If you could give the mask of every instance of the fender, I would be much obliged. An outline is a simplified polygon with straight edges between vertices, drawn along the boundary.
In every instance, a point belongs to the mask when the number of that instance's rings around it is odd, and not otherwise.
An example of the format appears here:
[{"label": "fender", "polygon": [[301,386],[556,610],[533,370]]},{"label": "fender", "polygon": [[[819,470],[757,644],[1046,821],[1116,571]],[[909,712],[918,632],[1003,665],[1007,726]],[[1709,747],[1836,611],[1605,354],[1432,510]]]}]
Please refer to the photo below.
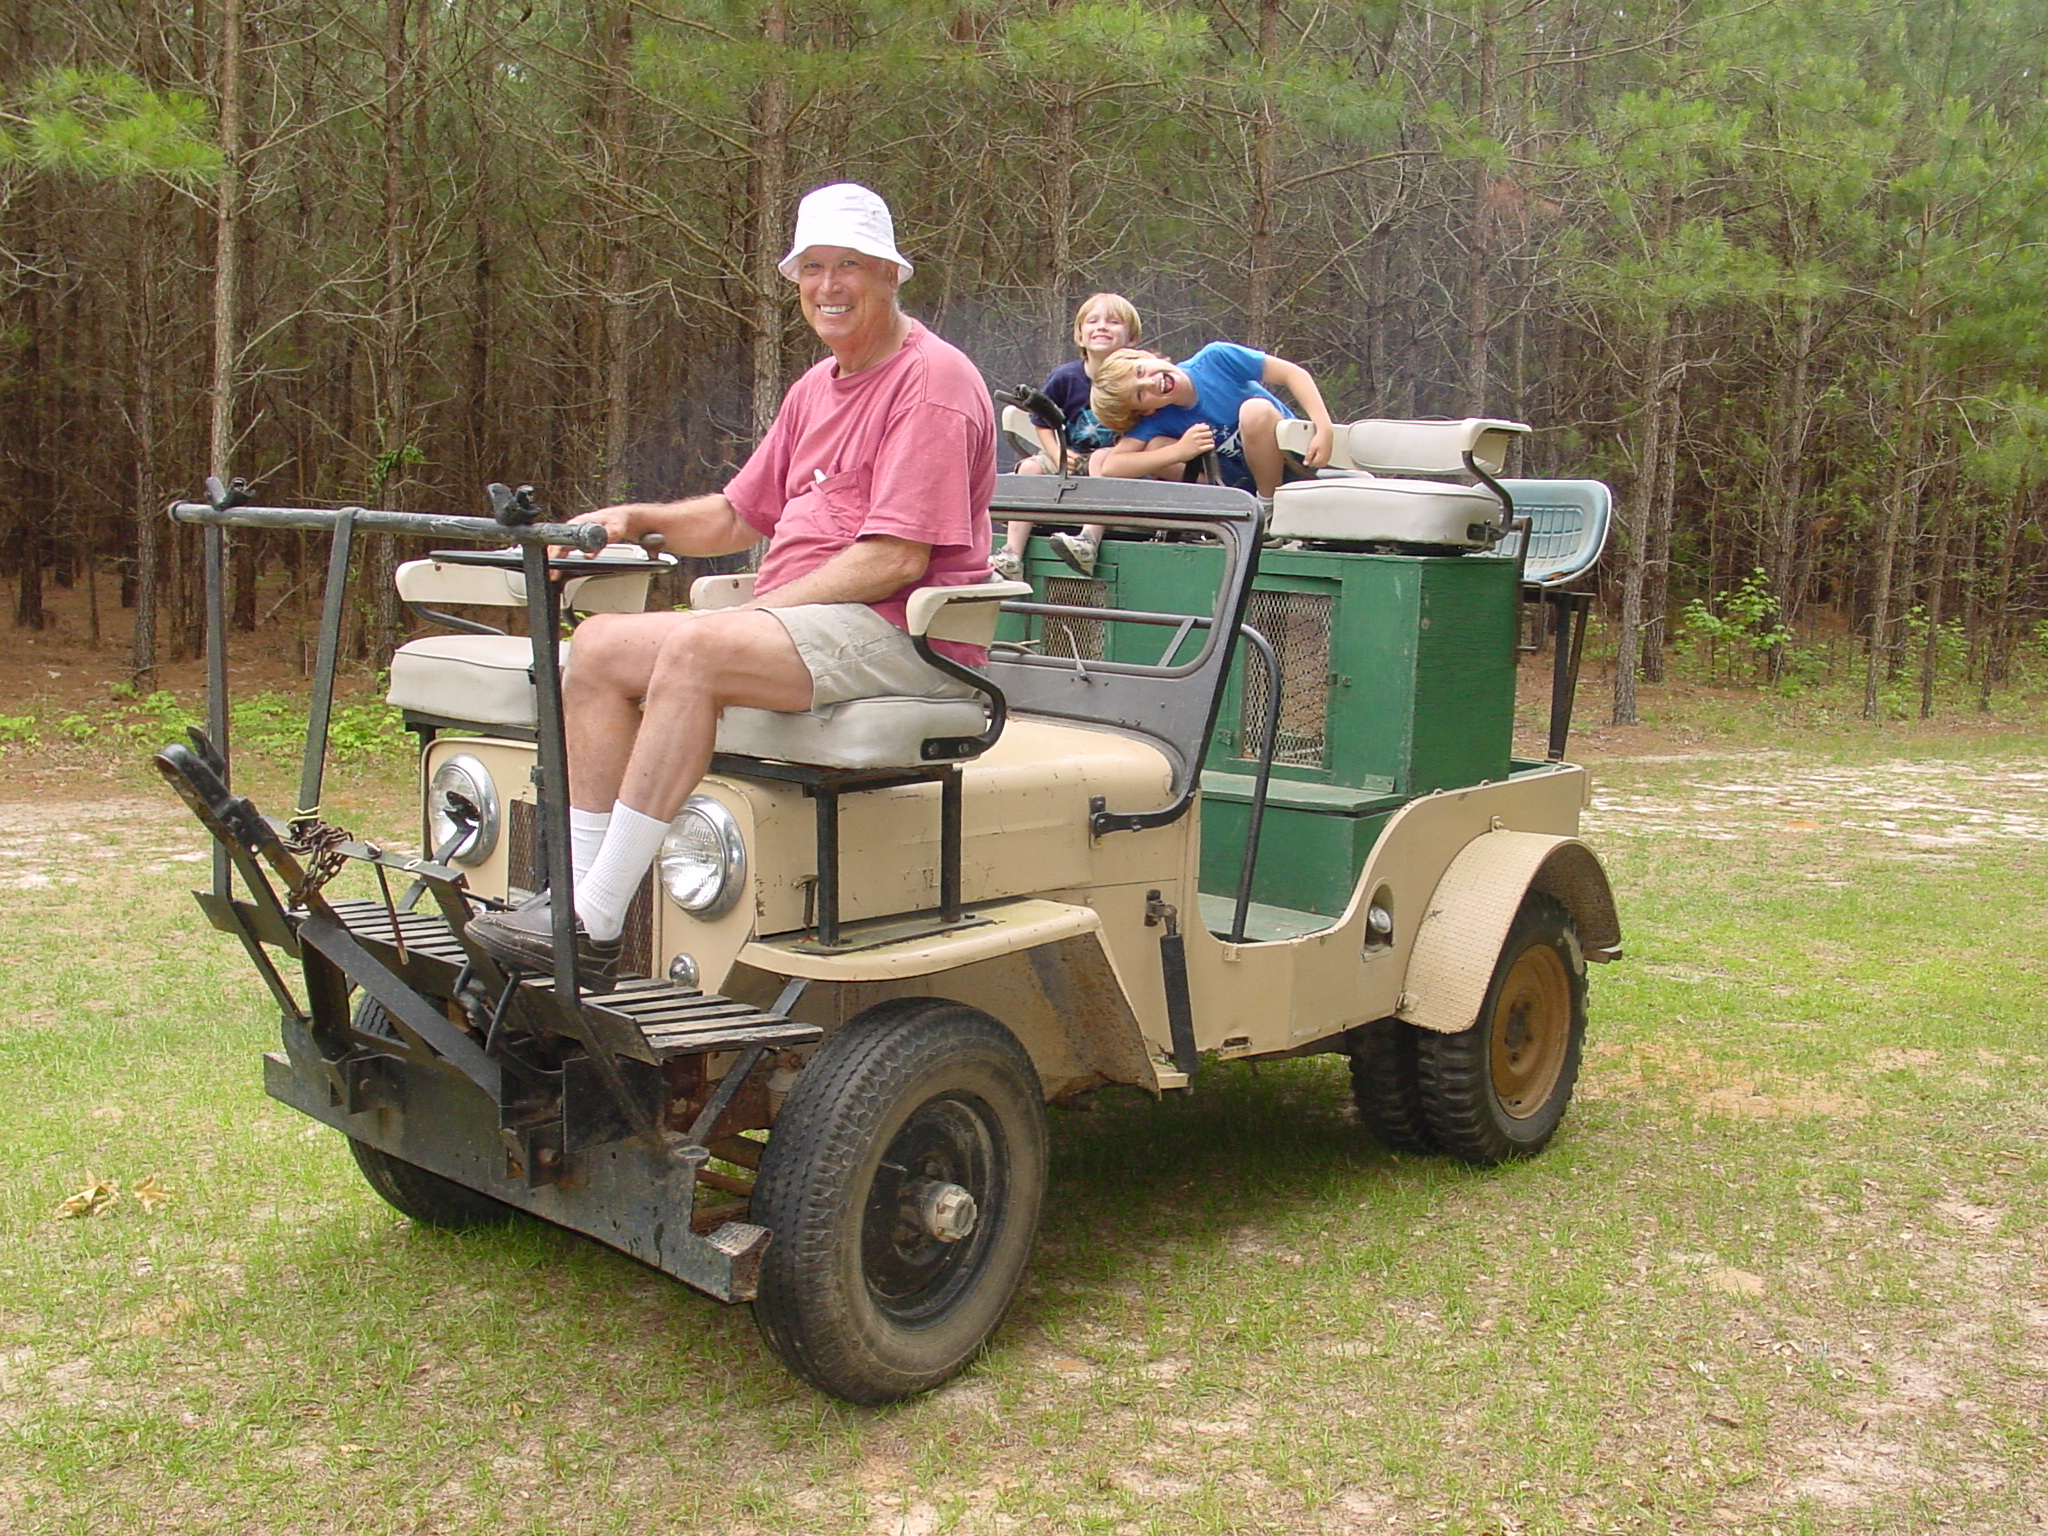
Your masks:
[{"label": "fender", "polygon": [[1463,1032],[1474,1023],[1511,923],[1527,891],[1541,891],[1558,899],[1571,913],[1589,960],[1610,961],[1620,956],[1620,931],[1611,889],[1596,855],[1575,837],[1496,829],[1476,837],[1457,855],[1436,886],[1417,932],[1395,1016],[1419,1027],[1446,1034]]},{"label": "fender", "polygon": [[1058,1099],[1106,1080],[1153,1091],[1185,1081],[1165,1064],[1170,1052],[1163,1013],[1134,1001],[1106,943],[1101,913],[1086,905],[1036,898],[994,903],[976,910],[985,921],[973,927],[839,954],[819,954],[772,941],[749,942],[724,987],[730,996],[774,995],[782,977],[802,977],[817,983],[793,1012],[832,1030],[878,1002],[897,997],[940,996],[987,1011],[1015,1033],[1032,1057],[1049,1099]]}]

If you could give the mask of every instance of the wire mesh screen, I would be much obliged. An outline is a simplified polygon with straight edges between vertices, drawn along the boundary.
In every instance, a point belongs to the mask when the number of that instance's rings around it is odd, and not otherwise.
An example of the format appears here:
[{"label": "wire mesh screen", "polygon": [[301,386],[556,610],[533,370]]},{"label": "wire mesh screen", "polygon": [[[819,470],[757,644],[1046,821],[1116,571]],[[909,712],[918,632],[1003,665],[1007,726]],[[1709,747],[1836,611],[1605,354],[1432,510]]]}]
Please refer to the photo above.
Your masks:
[{"label": "wire mesh screen", "polygon": [[[1254,590],[1250,600],[1247,621],[1270,640],[1280,665],[1280,710],[1273,762],[1290,766],[1322,767],[1325,759],[1328,698],[1329,655],[1332,599],[1329,595],[1287,591]],[[1257,759],[1264,751],[1270,681],[1264,666],[1250,647],[1240,647],[1244,680],[1240,735],[1242,759]]]},{"label": "wire mesh screen", "polygon": [[[1040,651],[1042,655],[1089,660],[1104,659],[1105,621],[1098,619],[1046,618]],[[1107,584],[1104,580],[1076,577],[1048,577],[1045,582],[1044,602],[1057,605],[1102,607],[1108,603]]]},{"label": "wire mesh screen", "polygon": [[[546,882],[540,854],[537,809],[532,802],[514,800],[509,807],[508,840],[508,893],[515,902],[543,887]],[[652,975],[653,924],[655,876],[651,870],[634,897],[626,918],[619,969],[623,974],[641,976]]]}]

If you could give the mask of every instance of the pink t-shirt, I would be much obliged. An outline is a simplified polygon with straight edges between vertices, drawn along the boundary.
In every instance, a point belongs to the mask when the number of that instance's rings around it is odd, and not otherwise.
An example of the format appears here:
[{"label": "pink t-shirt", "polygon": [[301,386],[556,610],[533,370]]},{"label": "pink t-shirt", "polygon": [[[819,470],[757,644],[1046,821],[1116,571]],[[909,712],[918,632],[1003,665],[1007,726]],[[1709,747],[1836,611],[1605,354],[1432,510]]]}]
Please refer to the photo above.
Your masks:
[{"label": "pink t-shirt", "polygon": [[[990,516],[995,466],[993,411],[987,386],[969,358],[913,320],[905,344],[887,361],[842,379],[828,356],[792,385],[767,435],[724,492],[741,517],[771,540],[754,587],[762,595],[812,572],[864,535],[888,535],[930,545],[930,561],[924,577],[872,605],[878,614],[902,629],[908,596],[920,587],[977,584],[989,579]],[[982,649],[935,640],[934,649],[971,666],[986,659]]]}]

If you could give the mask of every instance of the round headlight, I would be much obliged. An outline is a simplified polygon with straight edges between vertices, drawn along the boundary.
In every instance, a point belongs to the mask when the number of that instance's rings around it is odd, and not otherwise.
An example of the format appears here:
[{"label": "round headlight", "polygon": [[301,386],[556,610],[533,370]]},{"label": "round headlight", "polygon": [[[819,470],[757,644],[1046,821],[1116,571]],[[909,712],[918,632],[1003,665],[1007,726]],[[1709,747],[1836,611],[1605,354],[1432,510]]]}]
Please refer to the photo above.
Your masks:
[{"label": "round headlight", "polygon": [[722,915],[736,904],[746,885],[746,854],[737,823],[724,805],[709,796],[693,795],[670,826],[657,864],[665,892],[685,910],[706,921]]},{"label": "round headlight", "polygon": [[482,762],[470,754],[455,754],[440,764],[431,778],[428,793],[429,856],[454,846],[444,857],[460,865],[480,866],[493,852],[500,832],[500,803],[493,779]]}]

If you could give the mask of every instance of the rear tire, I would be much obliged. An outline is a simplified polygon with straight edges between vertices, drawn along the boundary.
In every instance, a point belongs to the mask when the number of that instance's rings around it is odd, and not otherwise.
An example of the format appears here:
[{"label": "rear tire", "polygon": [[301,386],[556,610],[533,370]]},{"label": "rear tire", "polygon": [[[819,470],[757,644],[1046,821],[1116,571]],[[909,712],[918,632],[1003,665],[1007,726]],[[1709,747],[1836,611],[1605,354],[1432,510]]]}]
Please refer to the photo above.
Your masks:
[{"label": "rear tire", "polygon": [[[938,1386],[968,1365],[1003,1318],[1017,1291],[1032,1251],[1046,1179],[1047,1149],[1041,1086],[1028,1054],[1007,1028],[978,1010],[940,999],[903,999],[880,1004],[826,1038],[800,1074],[771,1131],[753,1194],[750,1219],[772,1233],[753,1310],[763,1338],[792,1372],[829,1394],[860,1405],[885,1404]],[[972,1213],[964,1235],[935,1214],[940,1195],[958,1212],[963,1190]]]},{"label": "rear tire", "polygon": [[1586,1023],[1586,962],[1573,921],[1565,907],[1550,895],[1533,891],[1525,897],[1504,942],[1476,1022],[1469,1029],[1450,1035],[1418,1030],[1416,1044],[1420,1101],[1431,1133],[1441,1149],[1475,1164],[1491,1165],[1536,1154],[1550,1141],[1566,1111],[1578,1072]]},{"label": "rear tire", "polygon": [[1346,1032],[1353,1095],[1360,1123],[1389,1151],[1427,1155],[1441,1150],[1431,1132],[1422,1101],[1418,1072],[1418,1028],[1391,1016],[1362,1025]]}]

